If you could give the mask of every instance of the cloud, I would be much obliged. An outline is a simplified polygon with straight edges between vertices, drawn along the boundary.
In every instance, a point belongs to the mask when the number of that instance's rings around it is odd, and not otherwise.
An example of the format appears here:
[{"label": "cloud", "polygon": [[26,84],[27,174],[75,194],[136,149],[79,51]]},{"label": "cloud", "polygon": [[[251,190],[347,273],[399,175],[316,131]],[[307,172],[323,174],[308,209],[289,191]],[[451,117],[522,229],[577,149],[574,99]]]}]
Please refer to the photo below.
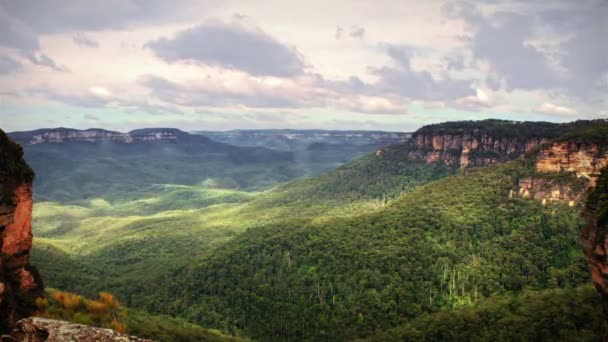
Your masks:
[{"label": "cloud", "polygon": [[84,117],[86,120],[95,121],[100,121],[100,118],[98,116],[88,113],[90,114],[85,114]]},{"label": "cloud", "polygon": [[11,57],[7,55],[0,55],[0,76],[11,74],[16,72],[22,69],[22,64]]},{"label": "cloud", "polygon": [[427,100],[447,100],[459,98],[475,94],[470,81],[452,79],[445,73],[442,79],[437,79],[429,72],[425,70],[413,70],[411,66],[411,60],[415,50],[409,47],[392,45],[386,45],[386,46],[386,53],[393,61],[394,66],[386,66],[378,68],[372,68],[372,71],[379,79],[377,83],[373,85],[376,92],[396,94],[400,96],[412,99]]},{"label": "cloud", "polygon": [[44,53],[40,53],[38,54],[34,52],[27,53],[27,58],[33,63],[37,65],[44,66],[48,67],[56,71],[63,72],[71,72],[66,66],[59,65],[53,60]]},{"label": "cloud", "polygon": [[293,47],[285,45],[256,27],[248,27],[240,23],[226,23],[218,21],[209,21],[202,24],[177,32],[173,37],[167,38],[163,37],[146,43],[145,47],[150,49],[159,57],[169,63],[182,62],[218,66],[229,69],[241,70],[257,76],[262,75],[282,77],[290,77],[303,73],[304,64],[298,51]]},{"label": "cloud", "polygon": [[355,26],[351,26],[349,34],[350,37],[357,39],[363,39],[363,38],[365,34],[365,29],[362,27],[354,25]]},{"label": "cloud", "polygon": [[5,11],[2,4],[0,4],[0,35],[0,46],[7,47],[15,50],[20,54],[31,62],[38,65],[45,66],[57,71],[69,71],[65,66],[60,66],[46,54],[39,52],[40,48],[40,43],[37,35],[28,25],[21,21],[10,16]]},{"label": "cloud", "polygon": [[344,29],[341,27],[337,27],[335,33],[334,32],[334,37],[336,40],[340,40],[341,39],[344,32]]},{"label": "cloud", "polygon": [[92,39],[87,37],[81,33],[79,33],[74,36],[73,37],[73,41],[77,46],[91,48],[98,48],[99,46],[98,42]]},{"label": "cloud", "polygon": [[559,90],[573,96],[588,97],[596,91],[607,91],[606,87],[599,82],[601,75],[608,72],[608,45],[599,43],[604,40],[608,32],[608,2],[591,0],[583,3],[553,2],[541,8],[535,7],[533,3],[516,3],[509,7],[500,3],[494,7],[494,11],[484,11],[468,2],[464,1],[451,2],[441,8],[446,17],[463,19],[471,28],[471,36],[462,38],[468,42],[475,59],[487,61],[498,75],[505,80],[508,89],[540,90]]},{"label": "cloud", "polygon": [[306,106],[308,94],[295,83],[288,80],[274,80],[278,83],[273,84],[261,79],[250,78],[243,75],[237,76],[228,85],[220,80],[209,79],[193,82],[177,83],[161,77],[150,75],[143,75],[138,79],[138,84],[148,89],[152,95],[163,101],[179,105],[193,107],[205,106],[216,107],[243,106],[257,108],[278,108]]},{"label": "cloud", "polygon": [[560,106],[547,102],[545,102],[535,109],[537,110],[535,111],[547,114],[553,114],[558,115],[571,116],[577,114],[577,113],[574,109],[564,106]]},{"label": "cloud", "polygon": [[177,0],[169,2],[161,0],[112,0],[98,1],[93,3],[89,1],[59,0],[20,0],[18,1],[2,1],[1,5],[4,12],[13,18],[27,24],[35,32],[39,34],[58,33],[80,31],[95,31],[113,29],[123,29],[131,27],[136,24],[143,24],[174,21],[195,16],[198,11],[213,5],[212,2],[193,2],[185,0]]}]

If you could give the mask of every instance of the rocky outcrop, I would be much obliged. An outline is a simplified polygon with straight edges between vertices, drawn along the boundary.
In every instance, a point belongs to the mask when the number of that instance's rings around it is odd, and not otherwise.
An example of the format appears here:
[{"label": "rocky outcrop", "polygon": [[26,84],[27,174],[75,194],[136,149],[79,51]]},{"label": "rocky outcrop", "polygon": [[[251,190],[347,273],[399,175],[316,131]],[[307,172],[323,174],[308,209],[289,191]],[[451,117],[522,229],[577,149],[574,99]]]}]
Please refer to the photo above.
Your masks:
[{"label": "rocky outcrop", "polygon": [[591,187],[595,186],[596,181],[599,176],[600,172],[608,163],[608,147],[595,143],[581,143],[565,141],[553,142],[550,146],[541,150],[536,158],[536,169],[541,172],[573,172],[578,177],[582,177],[588,179]]},{"label": "rocky outcrop", "polygon": [[128,144],[142,142],[209,142],[210,140],[204,136],[187,133],[177,129],[163,128],[145,129],[135,130],[128,133],[124,133],[99,129],[80,130],[64,128],[58,128],[56,129],[45,129],[33,131],[10,133],[10,137],[19,143],[26,145],[33,145],[49,143],[82,142],[86,142],[93,143],[111,141],[111,142]]},{"label": "rocky outcrop", "polygon": [[586,182],[562,182],[558,179],[535,177],[526,177],[519,180],[517,188],[510,190],[509,198],[513,198],[517,197],[538,200],[544,205],[552,203],[566,203],[570,206],[573,206],[577,203],[584,197],[586,187]]},{"label": "rocky outcrop", "polygon": [[463,168],[469,166],[483,166],[515,159],[525,153],[548,141],[548,138],[539,137],[511,136],[494,136],[490,133],[479,130],[452,134],[418,133],[413,136],[412,141],[413,148],[408,153],[408,159],[424,161],[428,163],[440,161],[447,165],[456,166]]},{"label": "rocky outcrop", "polygon": [[148,342],[152,340],[142,339],[137,337],[120,334],[110,329],[106,329],[44,318],[31,317],[26,319],[21,320],[16,324],[16,328],[8,335],[2,335],[1,342],[19,342],[23,341],[34,342],[63,342],[67,341],[80,342],[89,342],[93,341],[100,342]]},{"label": "rocky outcrop", "polygon": [[586,224],[581,233],[580,241],[586,259],[590,267],[593,282],[601,296],[602,300],[607,328],[608,326],[608,167],[605,167],[598,178],[596,189],[589,196],[583,214],[586,220]]},{"label": "rocky outcrop", "polygon": [[22,148],[11,140],[0,130],[0,332],[7,331],[21,318],[30,316],[36,308],[35,300],[42,295],[43,289],[42,282],[37,272],[29,263],[29,259],[32,242],[31,226],[32,212],[32,184],[34,173],[24,161]]}]

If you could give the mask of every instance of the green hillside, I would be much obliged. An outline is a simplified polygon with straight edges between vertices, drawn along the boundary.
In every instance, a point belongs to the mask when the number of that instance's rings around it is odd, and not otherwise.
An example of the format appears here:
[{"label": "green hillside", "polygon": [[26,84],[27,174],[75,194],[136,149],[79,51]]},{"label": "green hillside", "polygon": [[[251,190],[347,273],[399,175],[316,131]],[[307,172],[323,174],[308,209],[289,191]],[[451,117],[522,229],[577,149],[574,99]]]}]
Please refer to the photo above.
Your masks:
[{"label": "green hillside", "polygon": [[148,309],[180,314],[206,326],[243,330],[255,338],[348,339],[371,335],[376,331],[392,328],[427,313],[470,305],[482,299],[532,289],[565,288],[576,287],[589,281],[589,275],[577,242],[581,221],[578,208],[559,205],[544,206],[535,201],[508,198],[508,193],[519,178],[534,172],[521,161],[448,177],[415,189],[387,206],[367,213],[315,223],[296,221],[250,229],[216,250],[208,260],[172,275],[171,284],[156,294]]},{"label": "green hillside", "polygon": [[[524,337],[546,340],[597,340],[598,320],[584,320],[585,315],[596,315],[596,298],[588,287],[589,273],[578,243],[581,205],[551,204],[509,196],[523,177],[539,177],[531,158],[462,171],[439,164],[414,163],[396,148],[380,156],[367,155],[325,174],[277,185],[271,189],[228,187],[211,177],[188,184],[154,183],[127,193],[121,192],[82,200],[37,202],[35,210],[35,245],[31,257],[51,286],[91,296],[108,289],[127,306],[155,314],[171,315],[220,331],[261,340],[461,340],[512,339],[506,327],[515,326]],[[579,192],[583,187],[583,182],[570,173],[541,175]],[[602,144],[598,128],[578,130],[576,134]],[[528,324],[532,317],[538,317],[538,324]]]}]

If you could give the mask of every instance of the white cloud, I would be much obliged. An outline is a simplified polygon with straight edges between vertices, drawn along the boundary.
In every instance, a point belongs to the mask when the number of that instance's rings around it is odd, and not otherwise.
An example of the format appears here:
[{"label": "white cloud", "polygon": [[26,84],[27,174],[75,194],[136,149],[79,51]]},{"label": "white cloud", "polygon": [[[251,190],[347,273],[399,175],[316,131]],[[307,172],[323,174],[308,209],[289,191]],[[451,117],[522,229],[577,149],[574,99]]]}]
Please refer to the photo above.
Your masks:
[{"label": "white cloud", "polygon": [[547,114],[563,115],[570,116],[574,115],[578,112],[572,108],[568,108],[570,107],[556,105],[552,103],[548,102],[543,102],[540,106],[536,108],[536,111]]}]

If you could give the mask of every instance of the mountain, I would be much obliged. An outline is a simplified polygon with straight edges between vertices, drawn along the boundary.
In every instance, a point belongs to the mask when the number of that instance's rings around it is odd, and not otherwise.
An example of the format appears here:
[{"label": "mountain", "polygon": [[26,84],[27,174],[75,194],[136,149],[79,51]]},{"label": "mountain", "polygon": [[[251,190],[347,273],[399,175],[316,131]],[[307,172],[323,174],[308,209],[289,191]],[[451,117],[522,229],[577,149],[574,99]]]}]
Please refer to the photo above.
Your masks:
[{"label": "mountain", "polygon": [[440,161],[445,164],[458,167],[477,166],[482,166],[516,159],[521,156],[552,140],[569,133],[591,127],[608,125],[605,120],[583,121],[561,124],[541,122],[518,122],[490,119],[492,120],[450,122],[425,126],[418,130],[412,135],[411,142],[386,148],[378,152],[383,153],[407,155],[408,159],[430,162]]},{"label": "mountain", "polygon": [[134,130],[128,133],[123,133],[99,129],[95,129],[79,130],[67,128],[56,128],[54,129],[43,129],[31,131],[17,132],[9,133],[9,136],[17,142],[23,145],[32,145],[48,143],[89,142],[97,143],[109,141],[117,143],[131,144],[141,142],[154,142],[197,143],[210,143],[211,141],[206,137],[198,135],[191,135],[178,129],[164,128],[154,128]]},{"label": "mountain", "polygon": [[[238,330],[260,339],[314,339],[349,340],[396,327],[425,315],[435,315],[450,309],[457,316],[461,307],[502,310],[491,303],[505,296],[515,303],[530,290],[535,289],[542,291],[528,296],[537,303],[561,291],[568,300],[599,304],[584,288],[589,278],[586,263],[579,249],[578,232],[583,223],[580,218],[581,198],[594,179],[585,171],[589,165],[577,162],[581,150],[588,150],[582,144],[566,155],[570,163],[546,170],[544,158],[554,146],[547,137],[547,142],[511,155],[504,153],[505,162],[485,167],[471,168],[401,193],[397,198],[370,210],[341,217],[326,216],[313,220],[287,220],[250,229],[224,244],[200,264],[173,274],[167,292],[154,294],[155,301],[168,303],[162,310],[178,313],[205,325]],[[395,165],[409,161],[409,168],[426,165],[446,164],[444,160],[420,159],[414,154],[379,153],[375,158],[355,166],[346,165],[333,173],[350,172],[336,178],[322,176],[315,180],[325,185],[338,181],[380,162]],[[561,328],[548,332],[529,325],[525,333],[548,340],[564,336],[581,338],[598,328],[598,320],[585,320],[586,314],[597,314],[587,305],[569,313],[573,321],[585,322],[574,332]],[[588,138],[591,145],[604,152],[608,146],[601,141],[605,127],[600,123],[573,125],[563,130]],[[312,187],[320,191],[302,194],[304,198],[324,199],[339,196],[340,190],[326,197],[327,186]],[[531,178],[533,192],[544,195],[528,195],[517,189]],[[353,180],[352,191],[367,189],[366,177]],[[537,309],[524,303],[518,308],[520,317],[533,317],[529,311]],[[572,197],[562,198],[555,192],[554,185],[570,189]],[[488,320],[479,328],[489,332],[498,328],[496,321]],[[605,155],[592,154],[594,166],[606,163]],[[545,309],[561,315],[566,313],[557,306]],[[498,155],[508,150],[496,143]],[[410,151],[419,148],[413,138]],[[497,136],[487,135],[489,140],[500,141]],[[462,166],[448,162],[456,171]]]},{"label": "mountain", "polygon": [[290,151],[306,149],[309,145],[317,143],[337,145],[354,146],[372,146],[371,152],[373,148],[401,143],[408,140],[411,133],[375,131],[347,131],[325,130],[302,130],[280,129],[269,129],[267,130],[237,130],[221,132],[207,131],[197,131],[195,133],[204,135],[212,139],[217,141],[239,146],[257,146],[280,150],[285,150]]},{"label": "mountain", "polygon": [[0,169],[0,309],[0,334],[7,332],[19,319],[30,316],[36,309],[35,299],[42,294],[42,282],[36,269],[29,264],[30,250],[32,245],[31,220],[33,202],[32,197],[32,182],[35,174],[23,159],[23,152],[20,146],[11,141],[4,132],[0,131],[0,159],[2,167]]},{"label": "mountain", "polygon": [[[38,203],[35,214],[36,239],[32,256],[52,286],[88,295],[109,289],[128,306],[156,314],[169,314],[232,334],[264,340],[429,340],[513,339],[510,326],[528,340],[599,340],[602,321],[597,309],[602,305],[589,286],[588,266],[579,246],[579,232],[585,223],[579,215],[588,190],[598,183],[599,170],[606,162],[606,122],[598,120],[562,124],[492,121],[476,123],[462,122],[421,128],[409,142],[383,148],[316,177],[294,180],[262,191],[193,184],[152,184],[127,194],[109,190],[109,196],[74,202],[55,200]],[[326,142],[307,146],[310,153],[325,153]],[[121,177],[122,168],[106,169],[105,177]],[[430,136],[431,146],[417,143],[420,135]],[[459,163],[468,145],[468,163]],[[42,146],[66,147],[60,144],[38,144]],[[249,167],[250,175],[262,170]],[[87,189],[88,180],[76,189]],[[142,155],[157,150],[141,150]]]}]

